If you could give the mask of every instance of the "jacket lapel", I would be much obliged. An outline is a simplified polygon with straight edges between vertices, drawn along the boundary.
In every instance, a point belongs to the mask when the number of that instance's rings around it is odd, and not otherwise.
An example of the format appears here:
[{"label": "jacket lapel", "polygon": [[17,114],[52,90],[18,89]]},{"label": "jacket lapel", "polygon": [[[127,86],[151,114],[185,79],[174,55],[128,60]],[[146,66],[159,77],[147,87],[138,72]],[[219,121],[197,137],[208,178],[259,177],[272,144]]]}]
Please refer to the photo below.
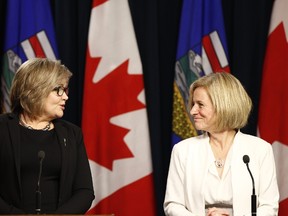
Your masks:
[{"label": "jacket lapel", "polygon": [[8,121],[9,135],[10,133],[12,147],[14,155],[14,157],[16,168],[17,177],[21,195],[22,195],[22,191],[20,173],[20,134],[19,121],[18,117],[14,114],[9,114],[10,121]]},{"label": "jacket lapel", "polygon": [[[245,209],[249,209],[250,207],[250,201],[249,199],[251,195],[250,190],[247,190],[247,187],[250,187],[251,183],[251,180],[246,167],[242,159],[243,157],[246,153],[249,148],[243,139],[243,135],[239,130],[235,137],[233,147],[233,157],[231,165],[232,178],[233,198],[233,204],[234,214],[240,215],[246,214]],[[243,202],[243,200],[247,200],[247,202]],[[251,193],[252,191],[252,185],[251,187]]]},{"label": "jacket lapel", "polygon": [[57,137],[60,146],[61,152],[61,173],[59,197],[59,201],[61,202],[61,198],[63,194],[66,178],[67,177],[68,163],[67,156],[68,158],[68,147],[69,143],[68,138],[68,133],[67,128],[63,126],[63,124],[59,121],[55,120],[54,124]]}]

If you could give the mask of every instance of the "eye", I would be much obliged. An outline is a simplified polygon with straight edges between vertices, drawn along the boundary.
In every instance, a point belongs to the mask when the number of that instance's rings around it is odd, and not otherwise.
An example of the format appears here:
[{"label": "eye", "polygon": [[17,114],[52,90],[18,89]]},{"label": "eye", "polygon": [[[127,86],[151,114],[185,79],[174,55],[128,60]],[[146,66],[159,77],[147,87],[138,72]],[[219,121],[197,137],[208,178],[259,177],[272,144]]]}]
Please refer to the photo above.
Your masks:
[{"label": "eye", "polygon": [[200,108],[204,107],[204,104],[200,103],[198,103],[198,105]]},{"label": "eye", "polygon": [[68,86],[67,88],[64,88],[63,86],[60,86],[56,87],[52,90],[56,92],[58,96],[62,96],[64,93],[65,92],[67,96],[69,91],[69,90]]}]

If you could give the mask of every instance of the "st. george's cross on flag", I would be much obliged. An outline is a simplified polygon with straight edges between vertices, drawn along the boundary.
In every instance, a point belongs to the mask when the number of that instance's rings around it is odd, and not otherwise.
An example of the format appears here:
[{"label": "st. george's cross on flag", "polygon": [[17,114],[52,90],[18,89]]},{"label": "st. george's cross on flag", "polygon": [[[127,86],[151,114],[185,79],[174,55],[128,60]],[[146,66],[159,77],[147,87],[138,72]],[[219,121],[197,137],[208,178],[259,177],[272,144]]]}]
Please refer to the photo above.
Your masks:
[{"label": "st. george's cross on flag", "polygon": [[279,216],[288,216],[288,134],[288,60],[288,15],[287,11],[288,7],[288,0],[275,0],[273,7],[268,38],[265,58],[263,68],[262,82],[258,121],[259,136],[265,140],[272,144],[275,158],[277,178],[280,195],[279,212]]},{"label": "st. george's cross on flag", "polygon": [[93,0],[89,28],[84,86],[82,124],[83,134],[92,173],[95,198],[88,214],[113,214],[121,216],[147,215],[151,216],[155,215],[155,203],[153,181],[153,176],[148,125],[142,67],[129,7],[127,0]]},{"label": "st. george's cross on flag", "polygon": [[181,140],[198,134],[198,131],[194,128],[192,119],[189,113],[188,106],[189,88],[193,81],[194,81],[200,77],[213,72],[230,72],[228,57],[228,49],[226,43],[226,39],[224,23],[222,11],[222,0],[183,0],[180,28],[178,40],[178,44],[175,68],[174,90],[173,99],[173,111],[172,124],[173,128],[172,141],[172,145],[173,145]]},{"label": "st. george's cross on flag", "polygon": [[1,89],[3,97],[3,108],[4,112],[10,112],[10,105],[9,94],[12,80],[16,71],[21,64],[28,59],[36,57],[47,57],[51,59],[56,59],[57,55],[56,43],[53,22],[49,0],[7,0],[6,19],[6,26],[4,34],[4,48],[1,54],[2,59],[1,82]]}]

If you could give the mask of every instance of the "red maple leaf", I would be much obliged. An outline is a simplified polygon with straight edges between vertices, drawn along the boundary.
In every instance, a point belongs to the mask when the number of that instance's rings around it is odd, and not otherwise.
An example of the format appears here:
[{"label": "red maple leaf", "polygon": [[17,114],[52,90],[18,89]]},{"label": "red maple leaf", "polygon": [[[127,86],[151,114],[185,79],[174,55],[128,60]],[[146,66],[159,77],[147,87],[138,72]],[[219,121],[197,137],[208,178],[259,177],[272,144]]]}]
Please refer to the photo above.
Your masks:
[{"label": "red maple leaf", "polygon": [[128,74],[128,68],[129,60],[125,61],[112,71],[105,77],[96,83],[92,82],[94,74],[102,58],[92,58],[88,53],[87,57],[85,77],[85,82],[83,102],[83,106],[82,127],[84,135],[84,139],[88,155],[88,157],[102,166],[112,170],[114,160],[125,158],[133,157],[132,153],[124,141],[124,137],[130,130],[111,124],[110,119],[115,116],[146,107],[137,98],[139,94],[143,89],[143,75],[134,75]]},{"label": "red maple leaf", "polygon": [[93,8],[102,4],[106,2],[107,1],[109,0],[93,0],[92,4],[92,8]]},{"label": "red maple leaf", "polygon": [[259,109],[259,130],[261,138],[265,139],[272,144],[275,141],[279,141],[283,143],[288,143],[288,133],[287,135],[288,125],[287,121],[288,117],[288,100],[287,102],[288,94],[288,72],[288,61],[287,63],[288,55],[288,44],[287,44],[285,31],[283,23],[280,23],[277,27],[269,36],[264,66],[262,81],[261,97]]}]

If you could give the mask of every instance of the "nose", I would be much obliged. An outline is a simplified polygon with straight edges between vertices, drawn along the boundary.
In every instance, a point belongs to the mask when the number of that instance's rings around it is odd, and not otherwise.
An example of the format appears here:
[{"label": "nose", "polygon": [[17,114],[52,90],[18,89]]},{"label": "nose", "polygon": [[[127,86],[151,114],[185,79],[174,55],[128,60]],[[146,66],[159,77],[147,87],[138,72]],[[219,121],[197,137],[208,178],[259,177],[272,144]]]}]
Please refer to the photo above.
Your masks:
[{"label": "nose", "polygon": [[64,92],[62,96],[62,97],[64,100],[68,100],[69,98],[66,92]]},{"label": "nose", "polygon": [[190,112],[191,115],[193,116],[193,115],[197,114],[198,109],[197,108],[196,104],[194,104],[191,109]]}]

